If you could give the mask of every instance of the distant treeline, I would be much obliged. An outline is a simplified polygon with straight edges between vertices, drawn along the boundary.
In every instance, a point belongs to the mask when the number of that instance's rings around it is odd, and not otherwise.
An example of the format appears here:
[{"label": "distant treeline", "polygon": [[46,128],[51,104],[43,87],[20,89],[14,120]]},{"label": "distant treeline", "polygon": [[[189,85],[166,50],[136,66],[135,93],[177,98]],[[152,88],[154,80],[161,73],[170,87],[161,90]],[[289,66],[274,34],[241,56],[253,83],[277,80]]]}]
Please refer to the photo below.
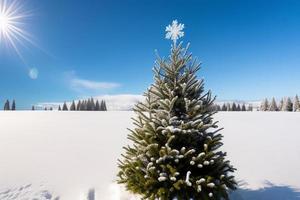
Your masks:
[{"label": "distant treeline", "polygon": [[298,95],[297,94],[293,100],[289,97],[281,98],[281,99],[278,104],[275,99],[276,98],[272,98],[270,102],[267,98],[262,101],[260,108],[261,111],[277,111],[300,112],[300,104]]},{"label": "distant treeline", "polygon": [[[107,111],[107,109],[106,102],[103,100],[100,101],[100,104],[98,100],[95,101],[93,98],[89,98],[88,100],[79,100],[76,104],[73,100],[69,108],[66,102],[64,102],[62,106],[60,105],[59,104],[58,110],[61,111],[102,111]],[[12,110],[16,110],[16,103],[14,99],[11,104],[9,100],[6,100],[4,104],[3,110],[7,110],[5,111]],[[53,107],[45,107],[44,110],[53,110]],[[36,110],[37,108],[38,107],[32,106],[31,110]],[[39,108],[38,108],[39,110],[41,109]]]},{"label": "distant treeline", "polygon": [[15,100],[13,100],[11,106],[9,100],[6,100],[4,104],[3,110],[16,110],[16,105]]},{"label": "distant treeline", "polygon": [[74,111],[107,111],[107,109],[106,102],[103,100],[100,101],[100,104],[98,100],[94,101],[94,99],[92,98],[87,99],[89,100],[79,100],[76,105],[74,99],[72,102],[69,108],[68,107],[65,101],[61,108],[61,106],[59,104],[58,110],[61,111],[69,111],[67,110]]},{"label": "distant treeline", "polygon": [[214,105],[213,109],[216,111],[253,111],[253,109],[252,105],[249,105],[247,108],[245,104],[238,104],[234,102],[232,103],[225,103],[221,106],[217,104]]}]

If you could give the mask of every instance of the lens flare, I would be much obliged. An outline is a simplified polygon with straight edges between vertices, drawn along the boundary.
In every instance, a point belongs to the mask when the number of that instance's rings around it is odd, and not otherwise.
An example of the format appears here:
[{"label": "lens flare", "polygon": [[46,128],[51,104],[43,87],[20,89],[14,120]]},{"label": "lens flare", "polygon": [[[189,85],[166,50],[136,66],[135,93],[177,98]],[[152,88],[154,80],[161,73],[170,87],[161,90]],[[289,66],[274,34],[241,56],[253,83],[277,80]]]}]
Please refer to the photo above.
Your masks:
[{"label": "lens flare", "polygon": [[18,49],[18,44],[20,44],[24,45],[24,41],[26,41],[32,43],[31,37],[30,36],[24,29],[24,19],[30,15],[22,10],[23,7],[21,6],[20,1],[18,2],[14,0],[0,0],[0,45],[6,43],[10,45],[16,51],[18,55],[22,58],[22,57],[19,50]]}]

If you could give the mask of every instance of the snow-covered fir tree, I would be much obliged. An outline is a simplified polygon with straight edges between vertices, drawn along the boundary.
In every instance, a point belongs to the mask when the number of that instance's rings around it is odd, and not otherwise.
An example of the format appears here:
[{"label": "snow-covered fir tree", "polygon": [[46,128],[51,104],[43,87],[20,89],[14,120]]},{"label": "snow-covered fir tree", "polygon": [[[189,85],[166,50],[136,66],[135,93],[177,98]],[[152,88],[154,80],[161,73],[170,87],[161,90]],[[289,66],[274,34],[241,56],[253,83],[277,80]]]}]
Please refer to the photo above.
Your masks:
[{"label": "snow-covered fir tree", "polygon": [[103,111],[107,111],[106,102],[103,100],[101,100],[100,106],[100,110]]},{"label": "snow-covered fir tree", "polygon": [[72,103],[70,107],[70,111],[75,111],[76,110],[76,106],[74,101],[72,101]]},{"label": "snow-covered fir tree", "polygon": [[236,112],[237,111],[241,111],[241,109],[240,104],[238,104]]},{"label": "snow-covered fir tree", "polygon": [[279,111],[285,111],[283,110],[284,106],[284,99],[282,98],[279,103],[278,110]]},{"label": "snow-covered fir tree", "polygon": [[289,97],[285,99],[283,106],[283,111],[288,111],[289,112],[293,111],[293,105],[292,101],[290,97]]},{"label": "snow-covered fir tree", "polygon": [[94,111],[95,111],[95,103],[93,98],[91,98],[91,110]]},{"label": "snow-covered fir tree", "polygon": [[244,103],[242,106],[242,111],[246,111],[246,107]]},{"label": "snow-covered fir tree", "polygon": [[235,102],[233,102],[232,106],[231,111],[237,111],[237,107]]},{"label": "snow-covered fir tree", "polygon": [[231,111],[232,110],[231,107],[230,103],[227,103],[227,104],[226,108],[227,106],[227,111]]},{"label": "snow-covered fir tree", "polygon": [[225,102],[222,106],[222,111],[227,111],[227,106],[226,108]]},{"label": "snow-covered fir tree", "polygon": [[80,109],[82,111],[86,110],[86,101],[84,100],[81,102]]},{"label": "snow-covered fir tree", "polygon": [[[135,127],[127,137],[134,143],[130,146],[124,147],[125,151],[119,163],[118,183],[125,185],[130,192],[140,195],[142,199],[157,200],[171,200],[175,199],[182,200],[229,199],[228,192],[236,188],[236,183],[232,174],[235,170],[229,161],[225,159],[226,154],[219,149],[222,145],[222,136],[219,132],[221,129],[213,119],[214,112],[211,108],[215,99],[209,91],[205,93],[203,80],[198,80],[196,76],[200,66],[188,52],[188,48],[176,43],[177,37],[171,35],[167,36],[173,39],[174,43],[171,48],[171,55],[166,59],[158,57],[154,71],[154,83],[145,93],[146,100],[136,105],[134,110],[137,115],[133,120]],[[167,26],[167,30],[178,32],[177,28],[184,26],[173,21],[174,30]]]},{"label": "snow-covered fir tree", "polygon": [[293,111],[298,112],[300,112],[300,103],[298,95],[296,95],[294,99]]},{"label": "snow-covered fir tree", "polygon": [[81,107],[81,101],[80,99],[77,103],[76,110],[79,111]]},{"label": "snow-covered fir tree", "polygon": [[68,108],[66,102],[64,102],[62,110],[64,111],[68,111]]},{"label": "snow-covered fir tree", "polygon": [[58,111],[61,111],[61,106],[59,104]]},{"label": "snow-covered fir tree", "polygon": [[248,111],[253,111],[253,107],[252,104],[249,104],[247,110]]},{"label": "snow-covered fir tree", "polygon": [[5,102],[3,110],[10,110],[10,104],[9,100],[5,100],[7,101]]},{"label": "snow-covered fir tree", "polygon": [[269,109],[269,103],[267,98],[263,100],[261,104],[260,110],[263,111],[268,111]]},{"label": "snow-covered fir tree", "polygon": [[15,100],[13,100],[11,110],[16,110],[16,105]]},{"label": "snow-covered fir tree", "polygon": [[270,104],[269,109],[269,111],[278,111],[278,109],[276,101],[274,97],[273,97]]},{"label": "snow-covered fir tree", "polygon": [[96,100],[95,109],[96,111],[100,111],[100,105],[98,100]]}]

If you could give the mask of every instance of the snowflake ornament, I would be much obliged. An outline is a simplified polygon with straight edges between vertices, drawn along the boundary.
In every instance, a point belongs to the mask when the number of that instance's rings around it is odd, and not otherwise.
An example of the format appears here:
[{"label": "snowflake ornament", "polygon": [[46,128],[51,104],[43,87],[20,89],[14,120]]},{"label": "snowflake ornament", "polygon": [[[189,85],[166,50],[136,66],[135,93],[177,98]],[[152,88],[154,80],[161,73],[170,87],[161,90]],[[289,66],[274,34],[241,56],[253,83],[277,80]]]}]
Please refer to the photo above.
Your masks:
[{"label": "snowflake ornament", "polygon": [[179,23],[179,25],[177,20],[173,20],[172,23],[172,25],[169,25],[167,26],[165,31],[167,32],[166,35],[166,39],[171,39],[173,41],[174,45],[176,45],[176,41],[180,38],[184,36],[184,31],[183,33],[184,25],[184,24]]}]

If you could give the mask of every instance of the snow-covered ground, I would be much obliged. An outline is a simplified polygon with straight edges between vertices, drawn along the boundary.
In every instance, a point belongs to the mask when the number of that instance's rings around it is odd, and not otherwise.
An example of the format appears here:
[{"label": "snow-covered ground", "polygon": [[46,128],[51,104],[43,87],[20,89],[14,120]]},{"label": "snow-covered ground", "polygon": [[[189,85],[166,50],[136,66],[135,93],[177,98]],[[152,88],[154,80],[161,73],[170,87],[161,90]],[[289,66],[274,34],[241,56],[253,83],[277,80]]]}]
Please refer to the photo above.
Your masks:
[{"label": "snow-covered ground", "polygon": [[[130,199],[114,182],[117,169],[117,161],[122,151],[122,146],[128,143],[126,136],[128,132],[125,128],[133,126],[130,117],[134,116],[133,112],[128,111],[104,112],[60,112],[28,111],[6,112],[1,111],[0,116],[0,200],[17,199],[24,200],[39,199],[44,200],[48,199],[55,200],[59,196],[61,200],[93,199],[102,200],[125,200]],[[263,186],[266,181],[276,185],[283,185],[290,186],[296,189],[300,189],[300,144],[300,113],[276,112],[221,112],[214,116],[220,123],[219,125],[225,128],[222,132],[224,136],[224,148],[228,153],[228,158],[232,160],[232,164],[238,169],[236,175],[238,180],[247,183],[244,187],[255,189]],[[277,199],[293,199],[280,197]],[[95,188],[95,199],[93,192]]]}]

